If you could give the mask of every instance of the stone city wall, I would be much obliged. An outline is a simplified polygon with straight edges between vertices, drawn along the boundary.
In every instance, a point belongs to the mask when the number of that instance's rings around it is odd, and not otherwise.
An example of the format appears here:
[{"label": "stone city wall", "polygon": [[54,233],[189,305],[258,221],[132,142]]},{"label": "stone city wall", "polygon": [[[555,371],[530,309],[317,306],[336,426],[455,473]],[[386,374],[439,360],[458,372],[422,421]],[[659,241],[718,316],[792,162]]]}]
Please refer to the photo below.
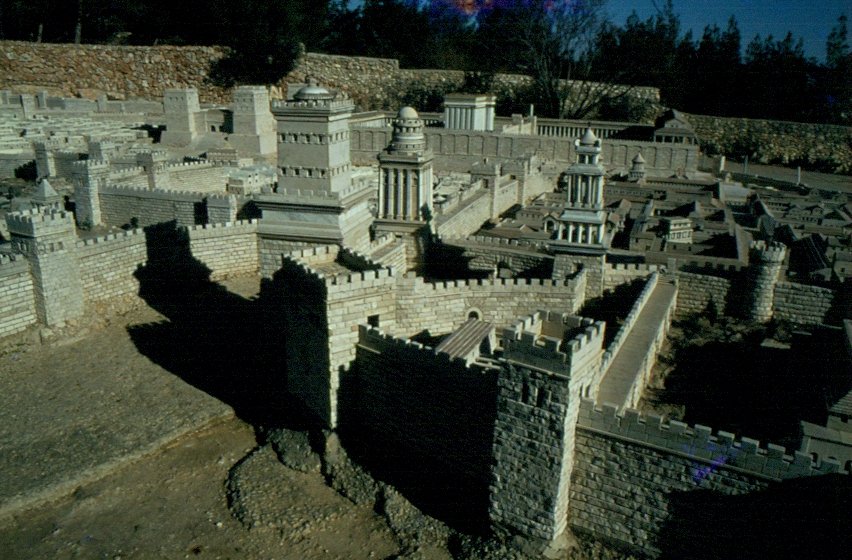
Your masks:
[{"label": "stone city wall", "polygon": [[129,223],[135,218],[139,226],[144,226],[176,220],[178,225],[191,226],[206,220],[205,194],[160,190],[119,186],[104,186],[99,189],[99,197],[103,222],[109,225],[121,226]]},{"label": "stone city wall", "polygon": [[611,290],[621,285],[629,283],[638,278],[645,278],[656,272],[661,272],[665,270],[665,267],[658,265],[651,265],[639,263],[631,263],[627,264],[619,263],[606,263],[604,270],[604,290]]},{"label": "stone city wall", "polygon": [[456,237],[462,237],[472,234],[481,228],[485,222],[492,218],[492,193],[488,190],[483,189],[472,199],[447,214],[440,214],[435,217],[435,228],[439,236]]},{"label": "stone city wall", "polygon": [[[337,395],[341,382],[341,373],[349,369],[355,358],[355,346],[358,340],[358,326],[374,316],[381,327],[393,330],[395,325],[395,302],[392,296],[396,279],[391,271],[352,251],[341,252],[337,245],[316,247],[283,255],[281,273],[275,274],[282,299],[286,332],[294,334],[287,342],[288,390],[302,399],[326,425],[332,428],[337,424]],[[332,271],[340,266],[339,259],[348,259],[359,264],[363,271],[328,274],[319,272],[320,265],[332,265]]]},{"label": "stone city wall", "polygon": [[677,272],[678,290],[676,309],[679,316],[691,313],[701,313],[706,309],[711,299],[715,302],[717,310],[721,313],[725,311],[732,282],[730,278],[718,276],[685,272]]},{"label": "stone city wall", "polygon": [[16,151],[12,153],[0,153],[0,178],[9,178],[16,177],[16,172],[20,173],[24,170],[25,166],[33,161],[35,156],[33,150],[29,150],[21,152]]},{"label": "stone city wall", "polygon": [[252,220],[195,226],[188,228],[192,256],[211,270],[210,280],[216,281],[236,275],[258,273],[260,264],[258,247],[257,220]]},{"label": "stone city wall", "polygon": [[798,451],[788,456],[784,447],[771,444],[762,449],[758,441],[746,438],[736,441],[733,434],[722,431],[713,434],[711,428],[699,425],[692,427],[677,421],[663,421],[662,417],[650,414],[642,418],[637,411],[629,409],[619,417],[613,404],[595,408],[592,401],[583,399],[576,432],[575,463],[569,502],[569,519],[572,529],[652,557],[661,553],[657,539],[671,521],[676,499],[685,493],[697,491],[719,495],[745,494],[766,488],[770,482],[841,471],[837,461],[826,460],[814,465],[810,456]]},{"label": "stone city wall", "polygon": [[556,312],[575,313],[583,303],[586,286],[586,274],[582,272],[574,278],[565,282],[546,280],[473,280],[427,283],[422,278],[407,275],[397,283],[397,310],[395,334],[408,337],[427,330],[433,335],[450,333],[467,321],[470,311],[477,311],[481,320],[489,322],[498,327],[506,326],[519,317],[529,315],[542,308]]},{"label": "stone city wall", "polygon": [[12,335],[21,332],[37,322],[34,297],[34,289],[28,261],[23,256],[15,255],[0,255],[0,338]]},{"label": "stone city wall", "polygon": [[[410,464],[431,465],[430,476],[465,486],[476,486],[483,494],[489,483],[496,399],[496,372],[475,364],[467,365],[463,359],[452,360],[445,354],[436,354],[433,349],[407,340],[393,338],[378,330],[361,325],[357,350],[352,415],[363,434],[396,457],[405,457]],[[475,395],[475,405],[470,399]]]},{"label": "stone city wall", "polygon": [[751,161],[761,163],[779,163],[785,165],[795,165],[844,174],[852,174],[852,127],[833,125],[737,118],[727,118],[698,115],[687,115],[688,120],[692,123],[704,149],[712,153],[728,154],[740,158],[748,154]]},{"label": "stone city wall", "polygon": [[173,190],[197,193],[220,193],[225,191],[227,184],[227,168],[201,162],[203,163],[185,163],[168,166],[169,186]]},{"label": "stone city wall", "polygon": [[492,272],[499,268],[507,268],[517,275],[526,275],[531,271],[538,271],[542,277],[550,277],[553,267],[553,256],[536,250],[536,244],[532,242],[485,236],[471,236],[464,238],[443,238],[442,242],[447,246],[460,248],[464,250],[464,257],[471,259],[468,263],[469,269]]},{"label": "stone city wall", "polygon": [[137,302],[140,285],[134,273],[147,262],[147,248],[145,232],[141,229],[133,229],[120,234],[115,234],[78,241],[76,245],[76,254],[79,260],[80,276],[87,307],[100,312],[103,307],[109,305],[114,307],[116,301],[124,301],[129,305]]},{"label": "stone city wall", "polygon": [[789,282],[779,281],[775,287],[773,310],[775,319],[790,321],[794,323],[809,325],[821,324],[832,321],[832,311],[837,310],[837,317],[850,317],[849,301],[845,303],[846,310],[838,309],[844,305],[841,300],[843,296],[841,292],[826,288]]}]

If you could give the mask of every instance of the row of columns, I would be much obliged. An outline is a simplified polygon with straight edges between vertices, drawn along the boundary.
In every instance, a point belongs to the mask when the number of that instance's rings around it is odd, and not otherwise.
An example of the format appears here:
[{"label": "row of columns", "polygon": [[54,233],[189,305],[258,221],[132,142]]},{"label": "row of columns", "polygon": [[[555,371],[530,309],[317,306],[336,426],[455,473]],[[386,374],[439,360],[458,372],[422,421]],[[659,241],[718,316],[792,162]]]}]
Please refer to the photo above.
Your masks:
[{"label": "row of columns", "polygon": [[595,224],[576,224],[568,223],[567,225],[560,224],[558,235],[560,239],[575,243],[599,244],[603,244],[603,226]]},{"label": "row of columns", "polygon": [[379,192],[379,217],[385,219],[418,220],[422,218],[421,209],[425,201],[424,184],[424,178],[420,169],[382,168],[381,185]]},{"label": "row of columns", "polygon": [[596,208],[602,207],[602,188],[598,188],[598,183],[602,179],[595,177],[583,175],[570,177],[568,188],[568,202],[569,206],[590,206]]},{"label": "row of columns", "polygon": [[[538,134],[544,136],[556,137],[581,138],[584,134],[587,127],[558,125],[550,125],[540,124],[538,127]],[[600,138],[607,138],[619,131],[616,129],[611,129],[607,128],[601,129],[593,128],[593,132]]]}]

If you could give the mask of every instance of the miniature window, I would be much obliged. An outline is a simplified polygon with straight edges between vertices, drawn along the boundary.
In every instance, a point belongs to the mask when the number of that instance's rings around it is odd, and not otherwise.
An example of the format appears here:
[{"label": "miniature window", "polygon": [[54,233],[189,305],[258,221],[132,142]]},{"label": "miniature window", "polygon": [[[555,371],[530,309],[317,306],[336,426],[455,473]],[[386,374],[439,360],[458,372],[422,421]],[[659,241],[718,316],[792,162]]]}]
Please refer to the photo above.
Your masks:
[{"label": "miniature window", "polygon": [[380,323],[380,315],[377,314],[375,315],[368,316],[367,321],[368,325],[374,328],[378,328]]}]

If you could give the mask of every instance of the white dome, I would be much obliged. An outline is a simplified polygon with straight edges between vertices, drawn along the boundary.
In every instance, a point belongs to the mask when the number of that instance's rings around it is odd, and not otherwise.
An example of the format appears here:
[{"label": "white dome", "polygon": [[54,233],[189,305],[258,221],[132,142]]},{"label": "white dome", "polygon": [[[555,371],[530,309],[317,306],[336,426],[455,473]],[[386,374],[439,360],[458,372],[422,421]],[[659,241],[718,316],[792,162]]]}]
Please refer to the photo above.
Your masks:
[{"label": "white dome", "polygon": [[306,85],[298,90],[294,96],[295,99],[299,100],[322,99],[328,98],[332,95],[330,91],[323,87],[316,85]]},{"label": "white dome", "polygon": [[413,107],[407,106],[403,106],[399,111],[396,118],[410,120],[419,118],[417,111]]}]

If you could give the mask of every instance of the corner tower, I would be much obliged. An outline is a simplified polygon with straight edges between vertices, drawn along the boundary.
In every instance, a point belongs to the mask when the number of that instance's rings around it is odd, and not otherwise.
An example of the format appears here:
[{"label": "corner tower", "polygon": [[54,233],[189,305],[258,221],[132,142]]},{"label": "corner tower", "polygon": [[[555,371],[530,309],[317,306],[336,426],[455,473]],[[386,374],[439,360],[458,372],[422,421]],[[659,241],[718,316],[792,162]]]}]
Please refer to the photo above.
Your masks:
[{"label": "corner tower", "polygon": [[497,415],[494,434],[494,461],[490,494],[490,517],[495,524],[537,539],[546,545],[554,545],[567,527],[569,488],[574,452],[574,432],[582,396],[589,392],[596,380],[603,353],[604,323],[570,315],[540,311],[506,329],[503,334],[504,364],[498,376]]}]

